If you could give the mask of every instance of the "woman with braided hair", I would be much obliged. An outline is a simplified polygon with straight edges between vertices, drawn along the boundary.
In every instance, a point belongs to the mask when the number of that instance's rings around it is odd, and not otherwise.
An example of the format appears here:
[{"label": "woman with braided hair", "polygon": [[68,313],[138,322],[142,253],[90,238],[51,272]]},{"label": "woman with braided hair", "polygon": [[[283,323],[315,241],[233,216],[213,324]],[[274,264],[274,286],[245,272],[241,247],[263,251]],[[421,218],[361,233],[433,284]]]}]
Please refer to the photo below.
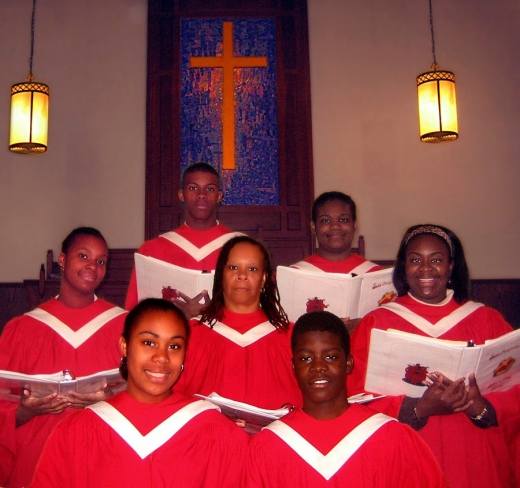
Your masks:
[{"label": "woman with braided hair", "polygon": [[248,236],[238,236],[230,240],[223,246],[217,262],[211,303],[203,309],[201,317],[191,321],[192,334],[187,353],[186,369],[174,389],[190,394],[208,394],[215,392],[222,396],[263,408],[276,409],[286,403],[301,406],[301,395],[291,369],[290,331],[292,327],[280,304],[278,291],[271,266],[268,252],[262,244]]}]

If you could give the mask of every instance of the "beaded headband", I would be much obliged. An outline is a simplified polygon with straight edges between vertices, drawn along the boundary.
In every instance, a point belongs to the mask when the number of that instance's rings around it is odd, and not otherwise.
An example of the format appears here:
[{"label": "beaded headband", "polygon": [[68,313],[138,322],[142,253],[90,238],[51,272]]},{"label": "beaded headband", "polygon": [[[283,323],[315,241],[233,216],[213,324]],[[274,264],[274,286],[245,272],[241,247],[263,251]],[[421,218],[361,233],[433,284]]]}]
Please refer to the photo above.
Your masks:
[{"label": "beaded headband", "polygon": [[405,247],[411,239],[416,236],[420,234],[428,233],[430,234],[434,234],[444,239],[448,246],[450,250],[450,256],[453,257],[454,255],[453,245],[451,240],[447,233],[438,227],[431,225],[424,225],[417,228],[410,232],[406,239],[404,243]]}]

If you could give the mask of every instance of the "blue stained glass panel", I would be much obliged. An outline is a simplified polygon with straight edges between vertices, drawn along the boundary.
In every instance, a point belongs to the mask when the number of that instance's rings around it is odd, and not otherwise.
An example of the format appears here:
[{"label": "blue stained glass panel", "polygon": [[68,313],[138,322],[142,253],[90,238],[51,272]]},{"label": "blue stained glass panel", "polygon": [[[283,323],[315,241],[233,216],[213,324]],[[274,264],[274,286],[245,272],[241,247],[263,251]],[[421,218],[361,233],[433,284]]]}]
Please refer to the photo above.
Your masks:
[{"label": "blue stained glass panel", "polygon": [[[201,161],[208,162],[220,172],[225,205],[279,205],[278,154],[278,134],[276,88],[275,43],[275,19],[183,19],[181,25],[181,172],[190,164]],[[234,56],[267,56],[267,67],[235,68],[234,75],[235,153],[235,170],[222,170],[222,92],[223,68],[190,68],[190,57],[210,57],[222,55],[223,21],[233,21]]]}]

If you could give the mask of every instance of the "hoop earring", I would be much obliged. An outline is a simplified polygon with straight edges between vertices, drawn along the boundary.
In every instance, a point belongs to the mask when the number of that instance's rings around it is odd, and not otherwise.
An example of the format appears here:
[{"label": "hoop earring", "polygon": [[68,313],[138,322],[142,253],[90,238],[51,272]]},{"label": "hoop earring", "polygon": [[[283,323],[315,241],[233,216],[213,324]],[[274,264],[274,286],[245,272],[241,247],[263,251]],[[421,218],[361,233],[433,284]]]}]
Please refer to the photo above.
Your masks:
[{"label": "hoop earring", "polygon": [[127,357],[122,355],[121,360],[120,366],[125,366],[127,363]]}]

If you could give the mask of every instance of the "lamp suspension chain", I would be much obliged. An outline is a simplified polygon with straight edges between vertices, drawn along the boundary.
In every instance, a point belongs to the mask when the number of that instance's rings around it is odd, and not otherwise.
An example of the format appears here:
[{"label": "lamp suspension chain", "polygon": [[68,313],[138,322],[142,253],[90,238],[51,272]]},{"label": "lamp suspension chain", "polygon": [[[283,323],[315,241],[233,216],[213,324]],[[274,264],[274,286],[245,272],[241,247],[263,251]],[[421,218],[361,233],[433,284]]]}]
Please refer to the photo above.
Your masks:
[{"label": "lamp suspension chain", "polygon": [[431,35],[431,39],[432,55],[434,68],[432,69],[436,70],[438,67],[436,60],[435,43],[434,31],[433,18],[432,4],[432,0],[429,0],[429,15]]},{"label": "lamp suspension chain", "polygon": [[35,32],[35,14],[36,0],[33,0],[32,16],[31,21],[31,45],[30,56],[29,73],[30,81],[33,81],[33,73],[32,75],[33,67],[34,46]]}]

